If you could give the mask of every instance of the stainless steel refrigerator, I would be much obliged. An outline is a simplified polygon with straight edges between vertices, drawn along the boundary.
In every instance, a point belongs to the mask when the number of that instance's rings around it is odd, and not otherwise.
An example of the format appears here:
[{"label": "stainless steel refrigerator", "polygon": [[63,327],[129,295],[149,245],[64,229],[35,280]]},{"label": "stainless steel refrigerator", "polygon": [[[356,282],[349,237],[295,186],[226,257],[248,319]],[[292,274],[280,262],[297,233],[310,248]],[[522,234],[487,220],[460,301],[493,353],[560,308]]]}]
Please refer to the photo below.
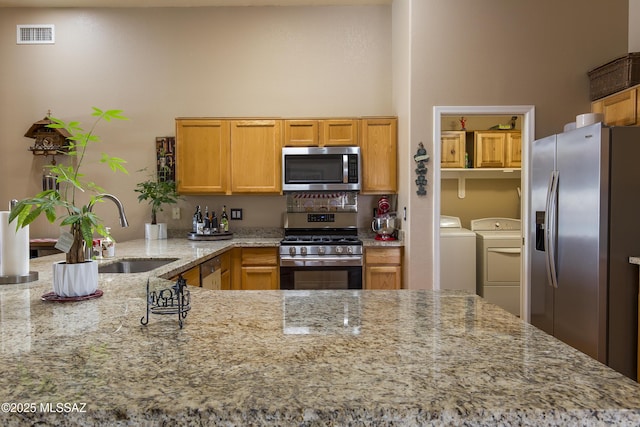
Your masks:
[{"label": "stainless steel refrigerator", "polygon": [[633,379],[637,378],[638,311],[638,266],[629,264],[629,256],[640,256],[640,127],[606,127],[599,123],[535,141],[532,146],[529,172],[531,180],[530,221],[531,286],[530,309],[532,324]]}]

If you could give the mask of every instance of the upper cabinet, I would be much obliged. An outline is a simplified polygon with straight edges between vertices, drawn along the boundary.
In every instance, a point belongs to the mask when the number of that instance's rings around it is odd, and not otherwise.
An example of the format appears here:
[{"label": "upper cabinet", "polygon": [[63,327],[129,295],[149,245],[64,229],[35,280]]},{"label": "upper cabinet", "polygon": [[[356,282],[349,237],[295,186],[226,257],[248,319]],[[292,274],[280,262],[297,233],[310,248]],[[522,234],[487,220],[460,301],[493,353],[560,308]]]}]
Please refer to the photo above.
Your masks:
[{"label": "upper cabinet", "polygon": [[177,190],[181,194],[281,193],[281,120],[239,120],[194,118],[192,119],[176,119],[176,158]]},{"label": "upper cabinet", "polygon": [[320,146],[319,121],[315,120],[291,119],[293,120],[284,120],[284,133],[283,146],[301,147]]},{"label": "upper cabinet", "polygon": [[362,187],[361,192],[367,194],[397,193],[397,118],[390,117],[388,118],[367,118],[361,119],[361,137],[360,141],[362,165]]},{"label": "upper cabinet", "polygon": [[230,133],[229,122],[224,120],[204,119],[176,119],[176,137],[177,141],[176,148],[177,159],[176,166],[177,189],[180,194],[187,194],[226,193],[229,189],[228,183],[229,179],[229,161]]},{"label": "upper cabinet", "polygon": [[302,147],[321,146],[354,146],[358,145],[358,119],[289,119],[284,121],[284,133],[283,146],[298,146]]},{"label": "upper cabinet", "polygon": [[521,135],[520,131],[476,131],[474,137],[474,168],[512,168],[521,166]]},{"label": "upper cabinet", "polygon": [[638,118],[638,111],[640,111],[638,104],[640,100],[637,93],[640,86],[634,86],[634,87],[621,91],[598,100],[592,102],[591,107],[592,113],[602,113],[604,116],[604,124],[612,126],[636,126],[640,125]]},{"label": "upper cabinet", "polygon": [[326,119],[328,120],[322,120],[321,130],[322,128],[321,141],[321,145],[328,146],[358,146],[358,120],[348,119]]},{"label": "upper cabinet", "polygon": [[465,168],[466,138],[466,131],[443,131],[441,134],[441,168]]},{"label": "upper cabinet", "polygon": [[281,193],[281,120],[231,120],[231,193]]}]

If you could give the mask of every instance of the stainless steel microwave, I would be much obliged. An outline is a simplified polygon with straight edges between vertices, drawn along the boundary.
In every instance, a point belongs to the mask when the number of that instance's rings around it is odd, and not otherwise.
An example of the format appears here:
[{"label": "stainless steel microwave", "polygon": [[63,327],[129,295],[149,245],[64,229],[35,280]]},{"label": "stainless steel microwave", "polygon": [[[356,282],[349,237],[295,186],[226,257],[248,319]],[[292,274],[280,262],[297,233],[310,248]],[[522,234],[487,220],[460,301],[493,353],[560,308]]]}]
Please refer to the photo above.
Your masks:
[{"label": "stainless steel microwave", "polygon": [[359,191],[361,187],[361,163],[359,147],[350,146],[348,147],[283,147],[282,152],[282,166],[283,192],[304,191]]}]

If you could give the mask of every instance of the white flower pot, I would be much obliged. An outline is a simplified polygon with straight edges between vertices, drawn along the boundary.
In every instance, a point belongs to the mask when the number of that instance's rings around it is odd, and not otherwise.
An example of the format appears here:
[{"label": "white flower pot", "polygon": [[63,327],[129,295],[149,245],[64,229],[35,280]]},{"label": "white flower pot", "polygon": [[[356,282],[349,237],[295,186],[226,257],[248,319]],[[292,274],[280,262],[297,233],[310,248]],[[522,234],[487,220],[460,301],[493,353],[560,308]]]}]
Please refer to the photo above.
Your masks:
[{"label": "white flower pot", "polygon": [[98,263],[92,260],[83,263],[71,264],[64,262],[57,262],[53,264],[53,290],[56,295],[63,297],[73,297],[90,295],[96,292],[98,285]]},{"label": "white flower pot", "polygon": [[161,223],[155,224],[145,223],[145,239],[152,240],[163,239],[167,239],[167,223]]}]

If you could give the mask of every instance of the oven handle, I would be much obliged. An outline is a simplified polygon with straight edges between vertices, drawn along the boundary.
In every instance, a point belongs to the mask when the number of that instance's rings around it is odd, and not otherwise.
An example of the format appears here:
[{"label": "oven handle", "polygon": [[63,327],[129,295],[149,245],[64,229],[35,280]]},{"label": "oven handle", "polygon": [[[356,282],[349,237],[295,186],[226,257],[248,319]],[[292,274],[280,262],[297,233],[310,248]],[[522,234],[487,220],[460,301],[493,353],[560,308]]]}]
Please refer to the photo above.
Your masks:
[{"label": "oven handle", "polygon": [[363,262],[362,257],[342,257],[303,258],[280,258],[280,267],[322,267],[345,266],[362,266]]}]

